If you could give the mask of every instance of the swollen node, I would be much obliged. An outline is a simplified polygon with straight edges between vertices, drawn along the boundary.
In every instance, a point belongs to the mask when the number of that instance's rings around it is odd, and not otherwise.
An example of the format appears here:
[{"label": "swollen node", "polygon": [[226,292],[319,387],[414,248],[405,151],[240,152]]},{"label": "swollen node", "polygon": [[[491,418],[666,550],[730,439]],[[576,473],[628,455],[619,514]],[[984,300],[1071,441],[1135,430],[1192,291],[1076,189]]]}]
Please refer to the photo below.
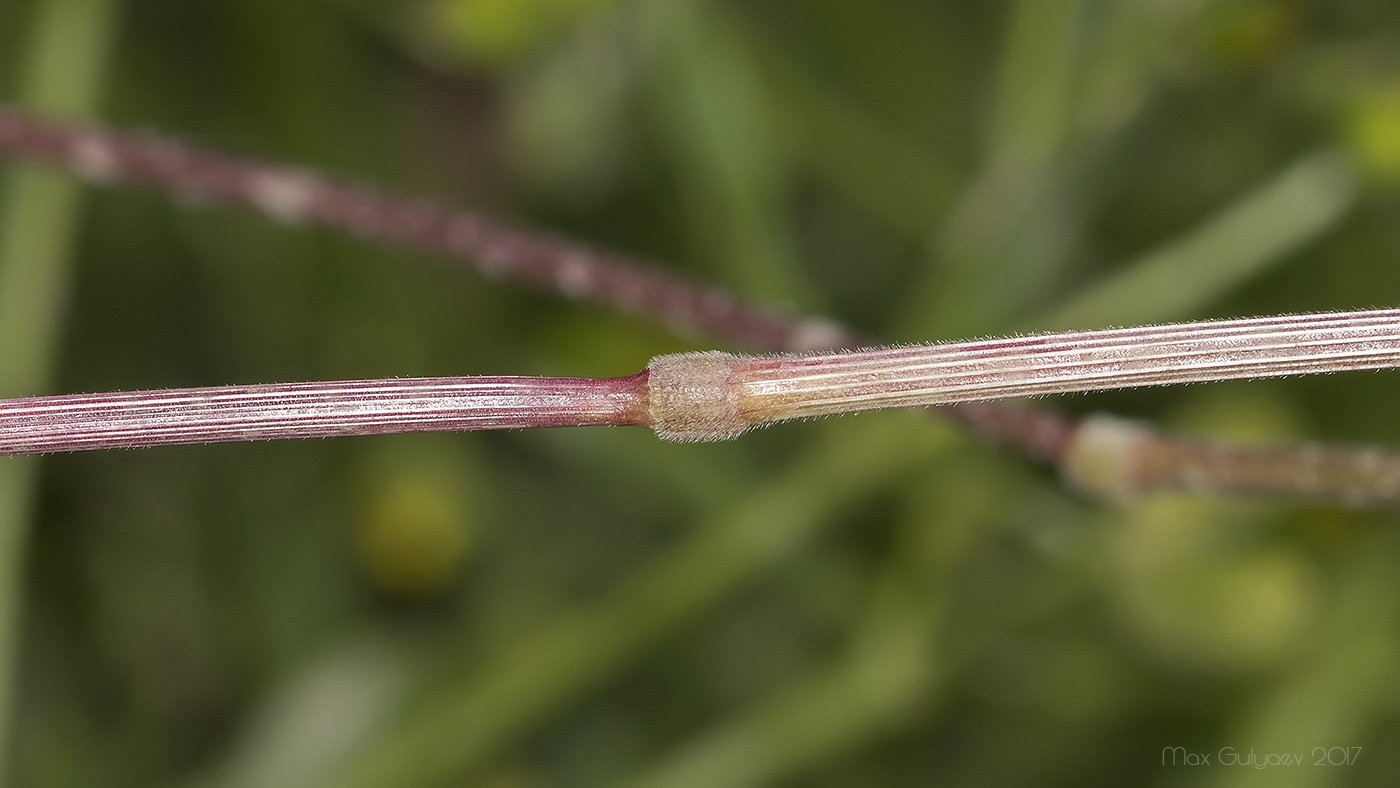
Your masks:
[{"label": "swollen node", "polygon": [[652,428],[661,439],[680,442],[711,442],[736,438],[748,428],[740,413],[737,381],[734,374],[740,361],[738,357],[725,353],[712,351],[656,356],[648,365],[649,410]]},{"label": "swollen node", "polygon": [[1133,500],[1142,493],[1144,486],[1143,469],[1148,455],[1156,446],[1153,433],[1137,421],[1104,414],[1094,414],[1084,419],[1067,449],[1062,464],[1062,472],[1067,483],[1080,490],[1112,500]]}]

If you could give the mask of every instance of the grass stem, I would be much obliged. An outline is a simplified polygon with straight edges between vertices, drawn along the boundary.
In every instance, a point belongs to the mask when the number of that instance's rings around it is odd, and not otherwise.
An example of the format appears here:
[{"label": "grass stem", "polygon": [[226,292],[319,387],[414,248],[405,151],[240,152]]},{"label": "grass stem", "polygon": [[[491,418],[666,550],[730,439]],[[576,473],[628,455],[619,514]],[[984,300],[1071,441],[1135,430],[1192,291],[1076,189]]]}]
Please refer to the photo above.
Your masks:
[{"label": "grass stem", "polygon": [[175,444],[413,432],[575,426],[649,425],[664,439],[685,442],[727,440],[755,427],[788,420],[852,412],[1131,387],[1400,367],[1400,309],[1191,323],[805,355],[747,357],[712,351],[659,356],[637,375],[607,379],[524,377],[421,378],[286,384],[27,398],[0,402],[0,452],[13,454]]}]

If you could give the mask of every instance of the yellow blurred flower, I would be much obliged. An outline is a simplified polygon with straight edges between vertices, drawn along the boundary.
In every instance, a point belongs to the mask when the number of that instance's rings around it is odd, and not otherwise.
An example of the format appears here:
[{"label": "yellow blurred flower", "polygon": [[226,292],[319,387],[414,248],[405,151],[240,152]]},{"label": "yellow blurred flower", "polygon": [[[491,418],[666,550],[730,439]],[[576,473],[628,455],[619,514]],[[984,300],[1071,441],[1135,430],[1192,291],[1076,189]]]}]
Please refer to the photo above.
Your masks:
[{"label": "yellow blurred flower", "polygon": [[428,14],[435,24],[434,33],[444,38],[465,57],[489,63],[507,62],[527,51],[560,29],[566,27],[608,0],[435,0]]},{"label": "yellow blurred flower", "polygon": [[1207,40],[1211,53],[1222,60],[1241,65],[1262,65],[1284,51],[1299,38],[1303,25],[1299,14],[1290,4],[1273,0],[1237,0],[1217,5],[1207,18]]},{"label": "yellow blurred flower", "polygon": [[1125,627],[1160,661],[1186,669],[1247,670],[1269,665],[1285,657],[1315,622],[1319,581],[1311,564],[1291,550],[1267,545],[1228,545],[1256,527],[1267,510],[1247,504],[1216,502],[1175,495],[1158,495],[1125,511],[1113,554],[1118,566],[1117,600]]},{"label": "yellow blurred flower", "polygon": [[1361,165],[1372,175],[1387,179],[1400,179],[1400,85],[1392,84],[1382,88],[1363,91],[1356,98],[1349,114],[1346,131],[1349,143]]},{"label": "yellow blurred flower", "polygon": [[366,485],[356,541],[365,571],[377,587],[392,595],[405,598],[423,598],[442,591],[454,581],[471,548],[472,508],[467,488],[469,479],[452,456],[430,450],[415,457],[404,451],[391,450],[376,458]]}]

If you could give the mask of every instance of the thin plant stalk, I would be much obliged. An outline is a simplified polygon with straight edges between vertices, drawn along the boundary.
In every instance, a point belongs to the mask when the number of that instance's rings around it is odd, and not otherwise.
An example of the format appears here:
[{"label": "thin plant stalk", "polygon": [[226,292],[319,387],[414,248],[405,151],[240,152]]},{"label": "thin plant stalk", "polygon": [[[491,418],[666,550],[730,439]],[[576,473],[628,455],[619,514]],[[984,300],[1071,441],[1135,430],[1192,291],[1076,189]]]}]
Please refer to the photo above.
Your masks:
[{"label": "thin plant stalk", "polygon": [[[647,315],[685,333],[698,330],[723,341],[755,350],[797,352],[860,345],[855,334],[832,321],[767,309],[637,262],[569,241],[512,227],[483,216],[335,180],[305,168],[236,158],[167,138],[42,119],[0,102],[0,153],[57,164],[93,184],[144,183],[193,202],[223,202],[247,206],[283,222],[317,224],[437,253],[471,264],[483,273],[530,283],[572,298]],[[1104,430],[1114,417],[1102,417],[1089,424],[1051,409],[1012,401],[971,401],[939,408],[982,437],[1011,447],[1029,457],[1054,464],[1073,485],[1101,494],[1139,493],[1165,488],[1237,494],[1321,497],[1351,501],[1388,501],[1397,496],[1388,471],[1378,476],[1375,468],[1400,467],[1400,455],[1379,449],[1306,445],[1271,447],[1267,452],[1159,434],[1146,424],[1133,423],[1130,430]],[[1317,474],[1319,451],[1328,456],[1327,473]],[[1200,475],[1208,468],[1214,482],[1202,485]]]},{"label": "thin plant stalk", "polygon": [[819,354],[753,357],[707,352],[659,356],[636,375],[606,379],[526,377],[431,378],[284,384],[27,398],[0,402],[0,451],[9,454],[174,444],[412,432],[568,426],[649,426],[663,439],[686,442],[727,440],[755,427],[794,419],[881,409],[1132,387],[1400,367],[1400,309],[1178,324]]},{"label": "thin plant stalk", "polygon": [[485,275],[523,281],[574,299],[593,301],[624,312],[651,314],[684,333],[702,331],[742,347],[763,350],[807,351],[845,344],[846,333],[827,320],[803,319],[738,301],[722,289],[701,285],[574,242],[516,228],[477,213],[456,210],[421,199],[392,194],[364,185],[339,182],[306,168],[230,156],[164,137],[56,122],[39,118],[0,102],[0,151],[57,164],[96,184],[132,183],[153,186],[194,203],[224,203],[247,206],[283,223],[327,226],[366,238],[393,242],[466,261]]},{"label": "thin plant stalk", "polygon": [[[96,185],[125,183],[152,186],[191,203],[224,203],[246,206],[283,223],[319,225],[435,253],[467,263],[485,275],[527,283],[570,298],[651,317],[683,334],[701,333],[738,347],[758,351],[802,352],[863,345],[853,332],[830,320],[769,309],[628,258],[562,239],[513,227],[482,215],[333,179],[306,168],[230,156],[171,138],[47,120],[0,102],[0,148],[5,154],[55,164]],[[947,413],[987,438],[1013,447],[1036,460],[1058,462],[1073,433],[1073,421],[1060,413],[1022,404],[983,402],[945,409]]]},{"label": "thin plant stalk", "polygon": [[[710,353],[661,357],[650,364],[654,426],[663,437],[679,440],[705,440],[731,438],[752,427],[786,420],[894,407],[926,406],[979,400],[1148,386],[1394,367],[1400,360],[1400,309],[1360,312],[1311,314],[1042,335],[852,352],[753,359]],[[656,398],[671,387],[679,392],[676,406]]]},{"label": "thin plant stalk", "polygon": [[640,374],[625,378],[599,379],[528,377],[475,377],[393,379],[197,388],[27,398],[0,402],[0,453],[14,454],[184,444],[419,432],[630,424],[644,423],[645,383]]}]

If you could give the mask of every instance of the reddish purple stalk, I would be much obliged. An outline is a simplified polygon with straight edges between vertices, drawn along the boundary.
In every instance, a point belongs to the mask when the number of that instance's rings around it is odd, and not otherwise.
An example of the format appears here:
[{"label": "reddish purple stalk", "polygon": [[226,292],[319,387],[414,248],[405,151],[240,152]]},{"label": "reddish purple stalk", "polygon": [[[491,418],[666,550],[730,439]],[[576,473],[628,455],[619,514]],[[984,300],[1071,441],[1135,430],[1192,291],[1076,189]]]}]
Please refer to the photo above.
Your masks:
[{"label": "reddish purple stalk", "polygon": [[[316,223],[364,237],[381,239],[442,254],[469,263],[485,274],[528,282],[563,295],[653,317],[683,332],[700,332],[751,350],[801,352],[861,344],[853,334],[831,321],[770,310],[654,268],[577,243],[515,228],[484,216],[360,186],[340,183],[306,169],[230,156],[168,138],[44,120],[0,102],[0,152],[62,165],[93,184],[125,182],[149,185],[193,201],[225,202],[250,207],[282,221]],[[970,402],[943,409],[984,436],[1014,446],[1034,458],[1058,462],[1076,429],[1074,420],[1051,410],[1007,402]]]},{"label": "reddish purple stalk", "polygon": [[753,358],[714,352],[658,356],[638,375],[607,379],[499,377],[351,381],[32,398],[0,402],[0,453],[23,453],[185,443],[406,432],[602,425],[645,425],[669,441],[708,441],[734,438],[751,428],[786,420],[877,409],[1115,388],[1400,366],[1400,309],[1290,316],[1068,333],[861,351]]},{"label": "reddish purple stalk", "polygon": [[[483,216],[333,180],[300,167],[276,165],[221,154],[168,138],[42,120],[0,102],[0,152],[61,165],[92,183],[143,183],[189,199],[246,205],[282,221],[313,223],[440,253],[473,265],[484,273],[529,282],[569,297],[648,315],[683,331],[698,331],[756,351],[803,351],[856,345],[856,337],[831,321],[770,310],[627,259],[564,240],[515,228]],[[1134,450],[1118,460],[1123,468],[1154,469],[1123,484],[1137,492],[1158,487],[1200,489],[1203,472],[1220,491],[1320,495],[1355,500],[1388,500],[1400,497],[1396,473],[1372,474],[1379,456],[1386,467],[1400,467],[1400,456],[1363,449],[1327,449],[1345,461],[1327,463],[1336,473],[1316,473],[1317,446],[1269,449],[1267,463],[1252,462],[1255,450],[1178,440],[1152,433],[1152,440],[1128,441]],[[1068,478],[1082,484],[1080,421],[1052,410],[1014,402],[972,401],[940,408],[983,436],[1015,447],[1026,455],[1055,463]],[[275,434],[251,424],[225,433],[219,440],[387,431],[387,426],[361,425],[322,431],[284,428]],[[1231,472],[1235,463],[1258,472],[1243,479]],[[447,428],[423,419],[421,429]],[[1134,434],[1148,434],[1146,426],[1136,425]],[[522,422],[494,426],[535,426]]]},{"label": "reddish purple stalk", "polygon": [[0,454],[20,454],[161,445],[418,432],[605,425],[646,424],[646,372],[627,377],[602,379],[511,377],[428,378],[279,384],[28,398],[0,401]]},{"label": "reddish purple stalk", "polygon": [[684,331],[702,331],[751,348],[802,351],[841,345],[846,335],[828,321],[798,319],[740,302],[719,288],[706,288],[573,242],[518,229],[480,215],[355,184],[339,183],[301,167],[271,164],[222,154],[163,137],[46,121],[0,103],[0,149],[62,165],[94,183],[128,182],[151,185],[193,201],[247,205],[283,222],[340,228],[358,236],[386,240],[470,261],[485,274],[524,280],[574,299],[586,299],[625,311],[656,315]]},{"label": "reddish purple stalk", "polygon": [[[730,439],[753,427],[791,419],[870,410],[1133,387],[1397,367],[1400,363],[1400,309],[1312,314],[1037,335],[927,345],[754,359],[714,353],[659,357],[650,364],[653,427],[664,437],[681,441]],[[677,389],[676,407],[658,407],[668,384]]]}]

